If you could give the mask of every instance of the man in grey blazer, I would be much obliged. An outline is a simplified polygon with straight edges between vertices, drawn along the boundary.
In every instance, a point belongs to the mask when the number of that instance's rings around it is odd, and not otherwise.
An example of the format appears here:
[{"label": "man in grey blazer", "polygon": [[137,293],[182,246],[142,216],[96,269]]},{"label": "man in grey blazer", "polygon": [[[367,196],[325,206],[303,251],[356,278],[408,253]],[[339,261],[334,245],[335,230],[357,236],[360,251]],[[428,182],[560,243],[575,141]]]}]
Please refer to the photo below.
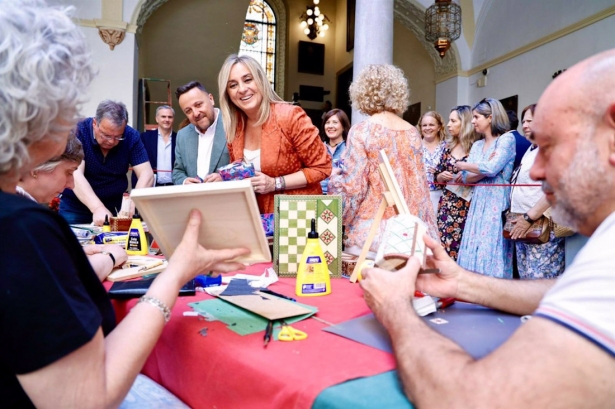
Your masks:
[{"label": "man in grey blazer", "polygon": [[187,84],[177,88],[176,93],[180,107],[190,122],[190,124],[179,131],[177,137],[173,175],[173,181],[175,185],[218,181],[222,180],[219,174],[215,173],[218,168],[229,164],[230,159],[226,143],[226,138],[221,117],[218,109],[214,107],[214,97],[206,91],[202,84],[196,81],[192,81]]}]

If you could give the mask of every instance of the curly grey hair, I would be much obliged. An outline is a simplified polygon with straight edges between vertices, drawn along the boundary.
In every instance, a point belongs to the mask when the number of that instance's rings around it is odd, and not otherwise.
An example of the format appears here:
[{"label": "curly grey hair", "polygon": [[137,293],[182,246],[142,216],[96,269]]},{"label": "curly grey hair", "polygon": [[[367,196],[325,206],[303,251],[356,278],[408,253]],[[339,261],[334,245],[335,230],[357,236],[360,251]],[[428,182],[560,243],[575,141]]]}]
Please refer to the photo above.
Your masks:
[{"label": "curly grey hair", "polygon": [[84,91],[94,75],[91,65],[91,58],[84,36],[71,20],[72,8],[48,7],[43,0],[0,0],[0,175],[19,169],[29,160],[28,146],[46,137],[59,138],[76,125],[79,105],[84,101]]},{"label": "curly grey hair", "polygon": [[358,110],[367,115],[373,115],[385,111],[393,112],[400,115],[406,111],[409,104],[410,92],[407,80],[402,70],[394,65],[384,64],[368,65],[361,70],[356,80],[352,82],[349,88],[349,93],[353,108]]}]

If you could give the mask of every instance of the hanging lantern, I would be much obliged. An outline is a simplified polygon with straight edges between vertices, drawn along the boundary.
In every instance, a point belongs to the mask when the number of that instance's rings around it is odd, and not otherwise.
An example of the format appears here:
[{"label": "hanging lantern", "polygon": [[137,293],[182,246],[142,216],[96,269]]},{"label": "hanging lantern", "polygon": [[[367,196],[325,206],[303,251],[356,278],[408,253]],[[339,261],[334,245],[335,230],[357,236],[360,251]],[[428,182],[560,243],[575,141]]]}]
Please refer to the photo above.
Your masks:
[{"label": "hanging lantern", "polygon": [[434,42],[434,45],[441,58],[444,58],[446,52],[450,47],[452,42],[459,38],[461,33],[461,7],[450,0],[435,0],[435,3],[426,10],[425,15],[425,37],[427,41]]}]

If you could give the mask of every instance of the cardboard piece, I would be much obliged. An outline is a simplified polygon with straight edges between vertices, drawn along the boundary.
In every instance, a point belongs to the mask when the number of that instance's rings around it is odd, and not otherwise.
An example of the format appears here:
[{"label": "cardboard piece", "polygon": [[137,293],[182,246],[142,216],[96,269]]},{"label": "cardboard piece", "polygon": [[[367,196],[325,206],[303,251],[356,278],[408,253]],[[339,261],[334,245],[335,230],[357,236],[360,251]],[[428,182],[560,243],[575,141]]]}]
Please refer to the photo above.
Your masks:
[{"label": "cardboard piece", "polygon": [[311,313],[312,311],[296,303],[269,294],[263,293],[259,291],[254,294],[246,295],[222,296],[209,291],[210,294],[215,295],[221,299],[244,309],[271,320],[278,320],[290,317]]},{"label": "cardboard piece", "polygon": [[[139,256],[129,256],[125,265],[133,265],[133,267],[125,268],[122,266],[114,268],[112,272],[106,277],[107,280],[112,282],[123,281],[147,275],[160,273],[168,267],[168,263],[166,260],[159,257]],[[158,265],[154,264],[161,263]]]},{"label": "cardboard piece", "polygon": [[203,218],[199,234],[199,244],[208,249],[218,249],[242,247],[250,249],[250,255],[239,257],[236,261],[250,263],[271,262],[271,256],[262,225],[257,203],[250,180],[235,181],[169,186],[135,189],[131,190],[131,197],[152,234],[166,258],[170,258],[183,236],[190,211],[195,208],[200,210]]}]

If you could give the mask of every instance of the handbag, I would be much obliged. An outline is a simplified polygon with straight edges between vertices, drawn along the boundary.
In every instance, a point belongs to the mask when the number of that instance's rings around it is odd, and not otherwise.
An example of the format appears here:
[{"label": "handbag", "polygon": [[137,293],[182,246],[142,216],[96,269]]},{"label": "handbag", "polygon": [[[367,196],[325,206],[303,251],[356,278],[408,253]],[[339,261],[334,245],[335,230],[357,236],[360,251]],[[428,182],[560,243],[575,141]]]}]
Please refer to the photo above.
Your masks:
[{"label": "handbag", "polygon": [[570,236],[576,233],[576,231],[568,227],[554,222],[551,215],[551,208],[550,208],[545,211],[544,215],[550,219],[551,219],[552,229],[554,232],[556,238],[561,238]]},{"label": "handbag", "polygon": [[[531,225],[525,237],[516,239],[515,241],[528,244],[542,244],[549,241],[552,225],[551,220],[543,215]],[[505,239],[512,240],[511,235],[511,231],[513,230],[514,226],[513,222],[523,215],[519,213],[512,213],[509,209],[502,213],[504,219],[503,236]]]}]

